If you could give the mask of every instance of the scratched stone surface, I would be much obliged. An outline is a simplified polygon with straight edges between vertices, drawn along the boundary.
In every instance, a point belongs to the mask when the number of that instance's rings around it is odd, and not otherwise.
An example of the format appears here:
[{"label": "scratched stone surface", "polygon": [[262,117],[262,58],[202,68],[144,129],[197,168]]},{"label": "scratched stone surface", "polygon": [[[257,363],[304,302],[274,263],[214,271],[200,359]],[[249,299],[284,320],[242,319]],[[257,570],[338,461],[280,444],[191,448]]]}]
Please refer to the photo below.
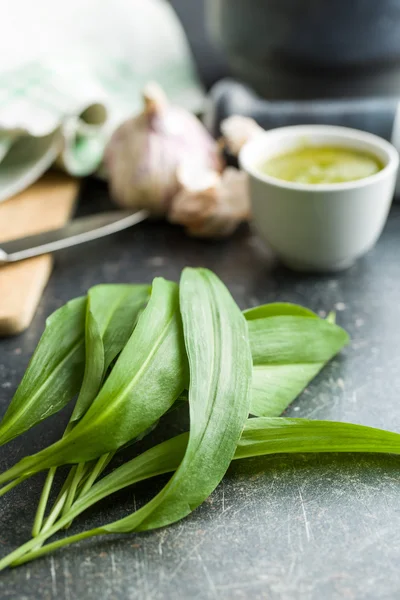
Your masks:
[{"label": "scratched stone surface", "polygon": [[[186,519],[166,529],[139,535],[111,536],[89,540],[0,575],[0,598],[15,600],[129,600],[223,599],[282,600],[386,600],[400,597],[400,459],[393,457],[324,454],[260,458],[235,463],[207,502]],[[107,239],[59,253],[54,271],[33,324],[23,336],[0,341],[0,414],[4,411],[22,375],[49,313],[71,298],[84,293],[91,285],[103,282],[149,282],[157,274],[176,280],[184,265],[205,265],[221,276],[242,308],[279,299],[303,304],[323,314],[336,308],[338,322],[349,330],[353,341],[340,358],[335,359],[286,412],[290,416],[349,421],[400,431],[400,205],[396,205],[376,250],[344,274],[325,276],[302,276],[283,269],[246,228],[226,242],[212,243],[187,239],[179,229],[160,223],[147,223]],[[40,474],[0,499],[0,552],[2,556],[28,538],[43,479]],[[71,532],[121,517],[153,496],[166,481],[165,477],[121,492],[87,512],[71,527]],[[5,469],[19,458],[59,438],[68,419],[68,408],[0,450],[0,469]],[[90,212],[109,206],[104,186],[88,181],[82,196],[81,212]],[[161,436],[175,434],[187,425],[187,415],[183,412],[164,421],[161,431],[142,443],[138,451]]]}]

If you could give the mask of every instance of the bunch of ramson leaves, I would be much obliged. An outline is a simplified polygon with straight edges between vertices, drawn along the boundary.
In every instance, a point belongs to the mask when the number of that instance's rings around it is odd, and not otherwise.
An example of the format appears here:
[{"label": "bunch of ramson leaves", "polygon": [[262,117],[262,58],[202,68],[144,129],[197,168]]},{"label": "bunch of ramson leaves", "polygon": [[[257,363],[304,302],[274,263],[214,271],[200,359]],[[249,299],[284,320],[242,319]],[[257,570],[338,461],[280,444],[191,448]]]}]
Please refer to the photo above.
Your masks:
[{"label": "bunch of ramson leaves", "polygon": [[[40,471],[48,471],[33,526],[32,539],[0,561],[0,569],[26,562],[63,546],[88,537],[113,533],[131,533],[165,526],[186,516],[203,502],[219,484],[232,460],[276,453],[311,452],[363,452],[400,453],[400,435],[359,425],[278,417],[329,360],[349,342],[347,333],[335,324],[333,314],[324,320],[309,310],[293,304],[273,303],[241,312],[224,285],[215,274],[205,269],[185,268],[178,284],[157,277],[151,285],[99,285],[89,290],[87,296],[73,300],[50,316],[33,357],[0,425],[0,445],[5,444],[55,412],[77,397],[69,423],[62,438],[40,452],[24,458],[0,476],[0,496]],[[47,540],[95,503],[121,489],[163,473],[173,473],[168,482],[152,500],[123,519],[46,544]],[[161,417],[183,403],[189,403],[190,431],[163,441],[103,476],[103,472],[118,450],[150,433],[158,424]],[[46,511],[57,466],[65,464],[73,465],[51,509]]]}]

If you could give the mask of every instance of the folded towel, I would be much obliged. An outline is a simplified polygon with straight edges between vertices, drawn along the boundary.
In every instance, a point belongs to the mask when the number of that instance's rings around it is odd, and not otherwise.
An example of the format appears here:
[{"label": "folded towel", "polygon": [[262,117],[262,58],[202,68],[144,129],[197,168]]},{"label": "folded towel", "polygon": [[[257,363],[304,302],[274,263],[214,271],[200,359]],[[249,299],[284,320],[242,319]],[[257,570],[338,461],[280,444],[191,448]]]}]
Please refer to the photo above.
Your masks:
[{"label": "folded towel", "polygon": [[117,125],[141,108],[141,88],[147,81],[154,80],[161,84],[172,101],[196,112],[201,110],[204,95],[182,27],[170,5],[163,0],[70,0],[54,8],[53,0],[15,0],[0,8],[2,35],[0,39],[0,202],[36,181],[54,162],[72,175],[83,176],[99,171],[106,141]]}]

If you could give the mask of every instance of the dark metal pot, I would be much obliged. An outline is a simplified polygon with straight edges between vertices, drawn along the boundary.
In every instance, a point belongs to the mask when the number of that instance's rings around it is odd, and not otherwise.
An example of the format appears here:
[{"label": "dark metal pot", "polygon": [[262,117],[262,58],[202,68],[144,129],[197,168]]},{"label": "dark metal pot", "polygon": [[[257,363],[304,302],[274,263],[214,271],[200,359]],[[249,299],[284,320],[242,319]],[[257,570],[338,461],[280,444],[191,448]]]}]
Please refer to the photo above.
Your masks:
[{"label": "dark metal pot", "polygon": [[400,95],[400,0],[208,0],[207,15],[208,25],[214,39],[225,51],[234,74],[240,79],[255,88],[257,92],[268,98],[313,98],[376,95]]}]

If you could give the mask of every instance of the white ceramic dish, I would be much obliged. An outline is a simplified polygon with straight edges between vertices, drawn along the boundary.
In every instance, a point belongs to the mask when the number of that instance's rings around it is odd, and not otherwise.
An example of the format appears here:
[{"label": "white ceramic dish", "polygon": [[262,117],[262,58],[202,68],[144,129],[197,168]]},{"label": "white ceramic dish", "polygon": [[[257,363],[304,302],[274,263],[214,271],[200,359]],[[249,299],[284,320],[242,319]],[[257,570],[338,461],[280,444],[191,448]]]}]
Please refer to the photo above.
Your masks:
[{"label": "white ceramic dish", "polygon": [[[335,271],[347,268],[374,246],[380,235],[385,224],[393,196],[399,161],[398,151],[391,144],[377,136],[357,130],[342,127],[319,125],[293,126],[267,131],[246,143],[239,155],[240,166],[249,174],[251,199],[254,225],[263,238],[276,252],[284,263],[293,269],[307,271]],[[303,184],[284,181],[260,172],[259,166],[269,158],[304,145],[348,147],[368,152],[376,156],[384,166],[378,173],[360,180],[335,184]]]}]

